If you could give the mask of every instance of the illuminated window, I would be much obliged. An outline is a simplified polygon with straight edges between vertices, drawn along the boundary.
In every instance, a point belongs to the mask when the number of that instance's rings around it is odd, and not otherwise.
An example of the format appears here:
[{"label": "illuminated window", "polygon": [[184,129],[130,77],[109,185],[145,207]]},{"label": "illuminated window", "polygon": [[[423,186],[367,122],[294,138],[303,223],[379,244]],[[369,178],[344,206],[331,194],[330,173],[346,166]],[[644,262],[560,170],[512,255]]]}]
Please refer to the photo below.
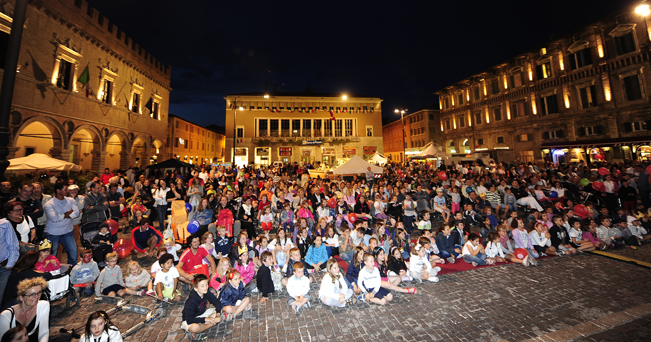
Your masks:
[{"label": "illuminated window", "polygon": [[564,131],[562,130],[557,130],[555,131],[549,131],[543,132],[542,139],[545,140],[561,138],[564,138]]},{"label": "illuminated window", "polygon": [[112,104],[113,93],[113,89],[114,85],[112,81],[106,78],[103,81],[102,89],[101,94],[102,94],[101,101],[110,104]]},{"label": "illuminated window", "polygon": [[522,86],[522,72],[520,69],[519,71],[513,72],[511,73],[510,78],[511,87],[514,88],[521,86]]},{"label": "illuminated window", "polygon": [[512,117],[520,117],[529,116],[530,106],[528,106],[526,101],[522,100],[521,101],[517,101],[512,103],[511,106],[511,113]]},{"label": "illuminated window", "polygon": [[73,76],[72,74],[73,70],[73,64],[65,60],[60,60],[58,74],[56,83],[56,87],[67,90],[72,90],[72,84],[71,80]]},{"label": "illuminated window", "polygon": [[482,112],[480,111],[478,111],[474,113],[474,123],[477,124],[482,124]]},{"label": "illuminated window", "polygon": [[459,115],[457,118],[458,123],[459,127],[460,128],[464,128],[466,124],[466,120],[465,115]]},{"label": "illuminated window", "polygon": [[136,113],[140,113],[140,106],[141,94],[134,92],[132,96],[131,111]]},{"label": "illuminated window", "polygon": [[550,94],[552,95],[545,96],[541,96],[540,101],[540,110],[543,116],[544,115],[555,114],[559,112],[558,107],[558,103],[556,94]]},{"label": "illuminated window", "polygon": [[548,78],[553,76],[553,74],[551,64],[551,58],[549,58],[539,63],[536,67],[536,71],[537,79],[540,80]]}]

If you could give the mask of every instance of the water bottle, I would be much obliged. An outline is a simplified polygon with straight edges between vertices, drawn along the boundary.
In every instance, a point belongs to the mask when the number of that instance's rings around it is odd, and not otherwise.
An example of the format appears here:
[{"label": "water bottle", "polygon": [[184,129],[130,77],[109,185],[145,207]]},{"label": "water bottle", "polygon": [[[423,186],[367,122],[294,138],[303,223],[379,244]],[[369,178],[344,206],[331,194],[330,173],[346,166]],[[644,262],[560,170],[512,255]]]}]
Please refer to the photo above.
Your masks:
[{"label": "water bottle", "polygon": [[137,313],[142,315],[146,315],[150,310],[147,308],[141,306],[131,305],[129,306],[125,306],[124,309],[125,310]]}]

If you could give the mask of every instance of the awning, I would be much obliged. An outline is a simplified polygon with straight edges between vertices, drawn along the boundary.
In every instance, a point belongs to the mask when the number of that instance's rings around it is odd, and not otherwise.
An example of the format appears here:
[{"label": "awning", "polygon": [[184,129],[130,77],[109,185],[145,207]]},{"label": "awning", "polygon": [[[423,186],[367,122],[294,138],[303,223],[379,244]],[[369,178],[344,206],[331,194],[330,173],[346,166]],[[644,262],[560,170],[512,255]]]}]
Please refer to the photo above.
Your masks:
[{"label": "awning", "polygon": [[545,143],[541,144],[541,148],[554,149],[562,148],[563,149],[584,148],[605,147],[617,147],[627,145],[651,145],[651,137],[635,137],[623,138],[609,139],[591,140],[567,142],[561,142]]}]

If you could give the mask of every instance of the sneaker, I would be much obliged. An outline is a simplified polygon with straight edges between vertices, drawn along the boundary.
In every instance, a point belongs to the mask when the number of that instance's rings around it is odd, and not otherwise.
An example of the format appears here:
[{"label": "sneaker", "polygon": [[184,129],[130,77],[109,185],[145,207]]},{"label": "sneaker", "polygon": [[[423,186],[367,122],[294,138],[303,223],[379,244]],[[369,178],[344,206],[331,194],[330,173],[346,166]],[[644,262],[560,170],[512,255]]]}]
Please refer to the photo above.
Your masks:
[{"label": "sneaker", "polygon": [[494,260],[493,259],[489,259],[488,261],[487,259],[487,265],[492,265],[494,264]]},{"label": "sneaker", "polygon": [[310,307],[311,309],[311,305],[309,299],[304,305],[305,307],[309,309]]},{"label": "sneaker", "polygon": [[366,296],[364,295],[366,294],[362,294],[357,297],[357,301],[361,301],[361,302],[365,301]]},{"label": "sneaker", "polygon": [[314,269],[309,269],[308,272],[308,274],[313,274],[314,273]]},{"label": "sneaker", "polygon": [[146,295],[150,296],[154,296],[156,295],[154,290],[148,290],[147,292],[146,290]]},{"label": "sneaker", "polygon": [[557,252],[557,256],[561,257],[565,255],[565,252],[560,250],[558,251]]},{"label": "sneaker", "polygon": [[478,264],[476,264],[478,263],[473,261],[472,263],[473,267],[477,267]]},{"label": "sneaker", "polygon": [[252,293],[258,293],[259,291],[257,287],[256,287],[252,289],[251,292]]},{"label": "sneaker", "polygon": [[295,314],[299,314],[300,307],[298,305],[294,305],[293,307]]},{"label": "sneaker", "polygon": [[433,268],[433,271],[434,269],[437,273],[441,271],[441,267],[436,266],[436,267]]},{"label": "sneaker", "polygon": [[538,262],[537,262],[536,258],[535,258],[531,256],[530,255],[529,261],[532,266],[538,266]]},{"label": "sneaker", "polygon": [[448,262],[453,264],[455,263],[455,259],[451,257],[448,257],[447,260]]},{"label": "sneaker", "polygon": [[408,282],[413,280],[414,279],[410,276],[404,276],[403,278],[402,276],[402,281],[404,282]]},{"label": "sneaker", "polygon": [[541,253],[540,256],[543,257],[548,256],[546,253]]},{"label": "sneaker", "polygon": [[602,251],[607,249],[608,247],[609,246],[605,245],[601,248]]},{"label": "sneaker", "polygon": [[147,295],[147,291],[143,289],[144,290],[139,291],[138,294],[141,297],[145,297],[143,296]]},{"label": "sneaker", "polygon": [[248,305],[245,309],[245,311],[250,311],[252,308],[252,304],[248,304]]},{"label": "sneaker", "polygon": [[429,281],[435,283],[439,282],[439,278],[435,276],[431,276],[433,277],[428,278]]}]

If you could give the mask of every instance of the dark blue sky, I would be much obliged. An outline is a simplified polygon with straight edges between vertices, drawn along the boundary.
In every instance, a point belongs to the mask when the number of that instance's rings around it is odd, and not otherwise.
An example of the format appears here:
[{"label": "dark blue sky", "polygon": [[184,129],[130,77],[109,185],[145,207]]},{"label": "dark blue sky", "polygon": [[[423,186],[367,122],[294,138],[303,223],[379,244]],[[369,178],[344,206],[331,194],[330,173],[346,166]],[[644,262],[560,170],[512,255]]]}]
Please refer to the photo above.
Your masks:
[{"label": "dark blue sky", "polygon": [[196,0],[189,1],[167,0],[88,0],[90,4],[161,62],[172,66],[172,90],[169,112],[203,125],[224,125],[225,105],[224,96],[230,93],[279,90],[289,92],[302,92],[309,86],[316,92],[329,93],[348,92],[384,98],[383,107],[384,118],[392,121],[398,118],[392,111],[396,108],[407,108],[412,112],[437,101],[433,92],[548,41],[552,36],[565,34],[626,6],[632,9],[640,0],[603,0],[399,1],[218,1]]}]

